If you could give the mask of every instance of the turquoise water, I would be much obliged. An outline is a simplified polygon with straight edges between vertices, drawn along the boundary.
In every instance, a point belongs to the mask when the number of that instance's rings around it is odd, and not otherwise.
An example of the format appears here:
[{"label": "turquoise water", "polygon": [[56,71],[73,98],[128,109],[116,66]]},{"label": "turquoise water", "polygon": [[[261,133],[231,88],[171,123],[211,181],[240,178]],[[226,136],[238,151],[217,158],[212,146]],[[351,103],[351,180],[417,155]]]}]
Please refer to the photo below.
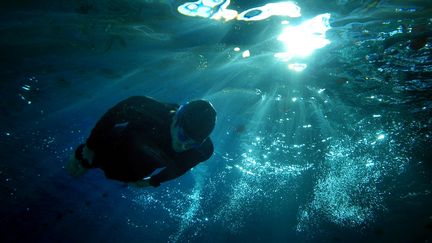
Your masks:
[{"label": "turquoise water", "polygon": [[[177,10],[185,1],[160,1],[80,0],[30,3],[23,1],[0,5],[1,91],[0,114],[0,231],[4,242],[335,242],[432,242],[432,181],[431,128],[432,90],[432,4],[428,1],[297,1],[301,15],[280,13],[281,5],[271,9],[266,1],[233,1],[221,8],[222,1],[204,2],[213,4],[209,15],[191,17]],[[77,179],[69,176],[64,168],[75,147],[86,139],[93,126],[104,112],[119,101],[133,95],[147,95],[162,101],[180,103],[199,98],[211,100],[218,113],[217,125],[212,135],[216,151],[212,158],[178,179],[165,183],[158,188],[138,189],[105,179],[101,171],[94,170]],[[250,10],[237,19],[214,19],[215,14],[228,9],[240,14]],[[305,24],[318,16],[312,30]],[[258,15],[264,19],[250,20]]]}]

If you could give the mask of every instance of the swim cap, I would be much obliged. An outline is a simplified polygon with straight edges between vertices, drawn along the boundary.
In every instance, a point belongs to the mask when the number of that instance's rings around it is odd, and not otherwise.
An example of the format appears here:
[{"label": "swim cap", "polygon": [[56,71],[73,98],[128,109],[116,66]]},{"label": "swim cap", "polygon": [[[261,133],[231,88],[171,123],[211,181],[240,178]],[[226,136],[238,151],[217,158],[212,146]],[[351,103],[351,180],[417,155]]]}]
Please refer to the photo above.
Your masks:
[{"label": "swim cap", "polygon": [[202,100],[195,100],[187,103],[181,106],[177,113],[177,120],[179,125],[183,129],[187,136],[196,141],[201,142],[205,140],[210,134],[214,128],[215,124],[216,116],[216,112],[210,102]]}]

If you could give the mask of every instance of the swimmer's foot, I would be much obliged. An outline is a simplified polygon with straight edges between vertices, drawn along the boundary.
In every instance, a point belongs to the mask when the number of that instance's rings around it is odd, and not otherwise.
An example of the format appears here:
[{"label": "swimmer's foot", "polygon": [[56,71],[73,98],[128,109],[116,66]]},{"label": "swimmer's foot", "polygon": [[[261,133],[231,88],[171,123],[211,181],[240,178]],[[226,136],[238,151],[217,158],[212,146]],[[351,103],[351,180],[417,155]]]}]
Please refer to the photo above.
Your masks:
[{"label": "swimmer's foot", "polygon": [[84,174],[88,169],[83,167],[78,159],[76,159],[74,155],[72,155],[66,167],[66,169],[70,175],[74,177],[78,177]]},{"label": "swimmer's foot", "polygon": [[75,154],[72,154],[66,167],[66,169],[70,175],[74,177],[78,177],[84,174],[88,169],[83,166],[82,161],[81,161],[76,157],[83,157],[81,156],[77,156],[77,154],[82,154],[84,146],[86,145],[81,144],[83,145],[80,145],[74,153]]}]

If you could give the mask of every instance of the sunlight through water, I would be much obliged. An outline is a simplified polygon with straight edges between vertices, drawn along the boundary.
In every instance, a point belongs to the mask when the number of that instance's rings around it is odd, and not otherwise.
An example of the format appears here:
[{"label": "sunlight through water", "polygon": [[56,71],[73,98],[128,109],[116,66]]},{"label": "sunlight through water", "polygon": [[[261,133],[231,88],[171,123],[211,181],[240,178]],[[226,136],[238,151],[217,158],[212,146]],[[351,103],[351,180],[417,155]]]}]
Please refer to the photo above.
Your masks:
[{"label": "sunlight through water", "polygon": [[[284,52],[276,53],[274,56],[284,62],[288,62],[296,57],[300,57],[304,58],[309,56],[316,50],[324,47],[331,42],[327,39],[325,35],[330,28],[329,20],[331,15],[327,13],[319,15],[296,26],[289,26],[285,27],[277,39],[283,43],[286,49]],[[290,70],[301,71],[307,67],[307,64],[289,64],[288,66]]]},{"label": "sunlight through water", "polygon": [[[15,1],[5,4],[0,26],[3,63],[0,110],[2,126],[0,137],[3,149],[0,170],[2,201],[3,242],[123,242],[423,242],[432,239],[432,91],[432,11],[430,0],[403,1],[353,0],[318,1],[164,0],[125,1],[121,0],[85,0],[52,2],[43,0],[31,4]],[[210,100],[217,112],[217,122],[210,136],[214,150],[209,158],[178,177],[155,188],[136,188],[110,178],[100,169],[91,170],[78,179],[67,174],[67,165],[77,146],[85,141],[110,107],[127,97],[136,95],[149,96],[161,102],[174,105],[197,99]],[[169,157],[175,156],[169,146],[170,135],[162,133]],[[112,149],[128,140],[129,136],[121,136]],[[130,156],[121,146],[119,157]],[[139,115],[124,108],[124,115]],[[152,110],[150,115],[154,119],[159,113]],[[113,124],[127,124],[127,119]],[[143,130],[148,125],[144,118]]]},{"label": "sunlight through water", "polygon": [[[297,72],[305,70],[307,66],[305,58],[309,56],[316,50],[324,47],[331,43],[326,37],[326,32],[331,28],[329,22],[331,16],[328,12],[302,22],[301,24],[292,26],[286,19],[281,22],[284,27],[281,33],[278,35],[277,40],[283,43],[285,48],[284,52],[278,52],[273,55],[282,62],[288,62],[287,69]],[[295,18],[301,17],[301,8],[294,3],[289,1],[285,2],[268,3],[262,6],[248,9],[240,13],[234,10],[227,9],[231,1],[215,0],[200,0],[195,2],[188,2],[178,7],[179,13],[187,16],[208,18],[218,20],[223,19],[227,21],[234,19],[242,21],[257,21],[264,20],[273,16],[281,16]],[[299,58],[303,59],[301,63],[295,62],[291,62],[294,58]],[[243,53],[243,57],[250,57],[249,53]]]}]

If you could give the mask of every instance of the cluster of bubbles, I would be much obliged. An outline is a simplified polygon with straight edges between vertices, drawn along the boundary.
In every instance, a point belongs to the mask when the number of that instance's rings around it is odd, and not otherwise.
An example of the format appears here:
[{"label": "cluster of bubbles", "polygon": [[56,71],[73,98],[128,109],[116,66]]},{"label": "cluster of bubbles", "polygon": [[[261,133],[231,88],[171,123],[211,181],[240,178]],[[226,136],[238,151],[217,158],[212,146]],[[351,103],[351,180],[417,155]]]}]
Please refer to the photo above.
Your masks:
[{"label": "cluster of bubbles", "polygon": [[[397,177],[404,173],[410,161],[408,144],[410,140],[415,140],[419,136],[415,130],[421,129],[421,126],[394,121],[382,128],[372,125],[375,119],[385,120],[381,115],[373,115],[358,122],[354,126],[360,133],[356,136],[341,135],[336,139],[331,139],[326,154],[324,163],[320,167],[320,174],[314,187],[312,200],[301,208],[298,217],[297,232],[316,232],[323,221],[350,228],[364,227],[373,222],[377,214],[386,210],[385,199],[393,188],[383,186],[383,179],[391,177]],[[413,131],[406,135],[407,128]]]},{"label": "cluster of bubbles", "polygon": [[27,104],[32,104],[32,99],[31,101],[32,96],[34,93],[39,91],[38,85],[39,81],[35,76],[30,76],[25,80],[21,87],[21,92],[18,93],[19,98]]}]

